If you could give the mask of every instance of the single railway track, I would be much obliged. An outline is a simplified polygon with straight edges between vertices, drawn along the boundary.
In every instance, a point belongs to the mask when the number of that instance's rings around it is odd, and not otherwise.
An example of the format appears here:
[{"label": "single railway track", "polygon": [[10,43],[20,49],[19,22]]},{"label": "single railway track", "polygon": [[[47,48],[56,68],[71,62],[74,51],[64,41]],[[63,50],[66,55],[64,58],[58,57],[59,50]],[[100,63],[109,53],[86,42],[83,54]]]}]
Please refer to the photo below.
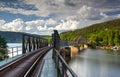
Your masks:
[{"label": "single railway track", "polygon": [[[52,48],[50,47],[45,47],[41,49],[34,52],[31,52],[31,54],[26,55],[18,60],[16,60],[16,61],[12,63],[7,66],[0,69],[0,77],[38,77],[39,75],[38,70],[40,73],[40,70],[42,67],[41,67],[44,62],[44,60],[42,60],[43,56]],[[39,67],[40,69],[38,69]]]}]

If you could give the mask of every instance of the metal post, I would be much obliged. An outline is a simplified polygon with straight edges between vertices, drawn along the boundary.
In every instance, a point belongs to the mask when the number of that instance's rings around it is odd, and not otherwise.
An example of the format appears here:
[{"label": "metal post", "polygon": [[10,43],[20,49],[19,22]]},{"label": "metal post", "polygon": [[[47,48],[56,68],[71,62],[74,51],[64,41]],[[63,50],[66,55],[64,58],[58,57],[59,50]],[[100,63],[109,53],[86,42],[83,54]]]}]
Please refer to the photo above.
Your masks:
[{"label": "metal post", "polygon": [[40,39],[39,37],[39,48],[41,48],[41,44]]},{"label": "metal post", "polygon": [[30,53],[31,51],[31,45],[29,44],[31,44],[30,40],[30,36],[28,36],[28,42],[29,46],[28,49]]},{"label": "metal post", "polygon": [[36,47],[38,50],[38,41],[36,37],[36,43],[37,47]]},{"label": "metal post", "polygon": [[[62,77],[66,76],[65,75],[65,70],[66,70],[64,66],[64,63],[62,61]],[[65,58],[65,52],[62,51],[62,56],[64,60]]]},{"label": "metal post", "polygon": [[13,49],[14,50],[12,46],[12,59],[14,55],[13,53]]},{"label": "metal post", "polygon": [[35,50],[35,42],[34,37],[32,37],[33,41],[33,50]]},{"label": "metal post", "polygon": [[63,62],[62,65],[62,77],[64,77],[64,71],[65,73],[64,67],[65,69],[64,64]]},{"label": "metal post", "polygon": [[40,46],[38,47],[41,48],[41,39],[39,39]]},{"label": "metal post", "polygon": [[25,46],[25,37],[26,36],[22,35],[22,54],[26,53]]},{"label": "metal post", "polygon": [[35,51],[37,49],[36,46],[36,38],[34,36],[34,41]]},{"label": "metal post", "polygon": [[17,54],[18,57],[18,47],[16,48]]}]

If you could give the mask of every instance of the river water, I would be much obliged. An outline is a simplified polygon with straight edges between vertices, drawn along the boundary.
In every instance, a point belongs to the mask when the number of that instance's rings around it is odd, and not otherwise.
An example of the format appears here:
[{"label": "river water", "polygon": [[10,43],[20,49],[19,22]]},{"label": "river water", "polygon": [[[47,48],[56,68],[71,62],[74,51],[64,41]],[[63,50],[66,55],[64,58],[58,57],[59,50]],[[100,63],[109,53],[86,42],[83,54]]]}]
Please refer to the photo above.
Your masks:
[{"label": "river water", "polygon": [[69,65],[77,75],[79,77],[120,77],[120,54],[118,52],[114,51],[115,52],[111,51],[96,49],[87,49],[81,52],[77,55],[69,62]]}]

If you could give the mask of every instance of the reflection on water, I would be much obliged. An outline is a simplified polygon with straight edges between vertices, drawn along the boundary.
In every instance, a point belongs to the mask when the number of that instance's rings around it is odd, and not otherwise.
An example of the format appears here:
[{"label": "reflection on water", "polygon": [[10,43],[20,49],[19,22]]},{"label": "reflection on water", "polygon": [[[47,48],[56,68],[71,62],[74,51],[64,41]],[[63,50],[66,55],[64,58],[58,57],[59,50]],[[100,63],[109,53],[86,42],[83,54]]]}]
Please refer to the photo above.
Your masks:
[{"label": "reflection on water", "polygon": [[77,55],[76,56],[76,57],[69,62],[70,67],[72,68],[74,72],[79,76],[77,77],[120,77],[120,55],[117,54],[119,53],[113,53],[115,54],[106,51],[106,50],[87,49],[88,50],[85,50]]}]

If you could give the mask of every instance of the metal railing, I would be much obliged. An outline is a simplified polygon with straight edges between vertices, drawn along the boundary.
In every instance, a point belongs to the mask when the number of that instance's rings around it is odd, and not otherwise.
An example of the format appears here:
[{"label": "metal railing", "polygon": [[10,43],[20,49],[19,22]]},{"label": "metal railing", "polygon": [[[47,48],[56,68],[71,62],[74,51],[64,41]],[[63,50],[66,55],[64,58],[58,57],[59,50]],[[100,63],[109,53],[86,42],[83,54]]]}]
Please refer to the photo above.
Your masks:
[{"label": "metal railing", "polygon": [[53,50],[54,56],[53,56],[55,60],[56,68],[57,66],[58,77],[69,77],[67,73],[68,72],[70,73],[68,74],[72,77],[77,77],[77,76],[73,71],[68,65],[64,59],[63,57],[66,55],[64,54],[61,55],[58,50],[54,49]]},{"label": "metal railing", "polygon": [[8,49],[8,53],[7,53],[9,57],[13,58],[14,57],[22,54],[22,46],[17,46],[13,47],[9,47]]},{"label": "metal railing", "polygon": [[4,50],[5,53],[1,55],[0,56],[1,58],[2,56],[2,60],[0,62],[0,67],[16,59],[21,56],[23,55],[21,55],[22,53],[22,46],[15,46],[15,47],[1,48],[0,47],[0,51]]}]

